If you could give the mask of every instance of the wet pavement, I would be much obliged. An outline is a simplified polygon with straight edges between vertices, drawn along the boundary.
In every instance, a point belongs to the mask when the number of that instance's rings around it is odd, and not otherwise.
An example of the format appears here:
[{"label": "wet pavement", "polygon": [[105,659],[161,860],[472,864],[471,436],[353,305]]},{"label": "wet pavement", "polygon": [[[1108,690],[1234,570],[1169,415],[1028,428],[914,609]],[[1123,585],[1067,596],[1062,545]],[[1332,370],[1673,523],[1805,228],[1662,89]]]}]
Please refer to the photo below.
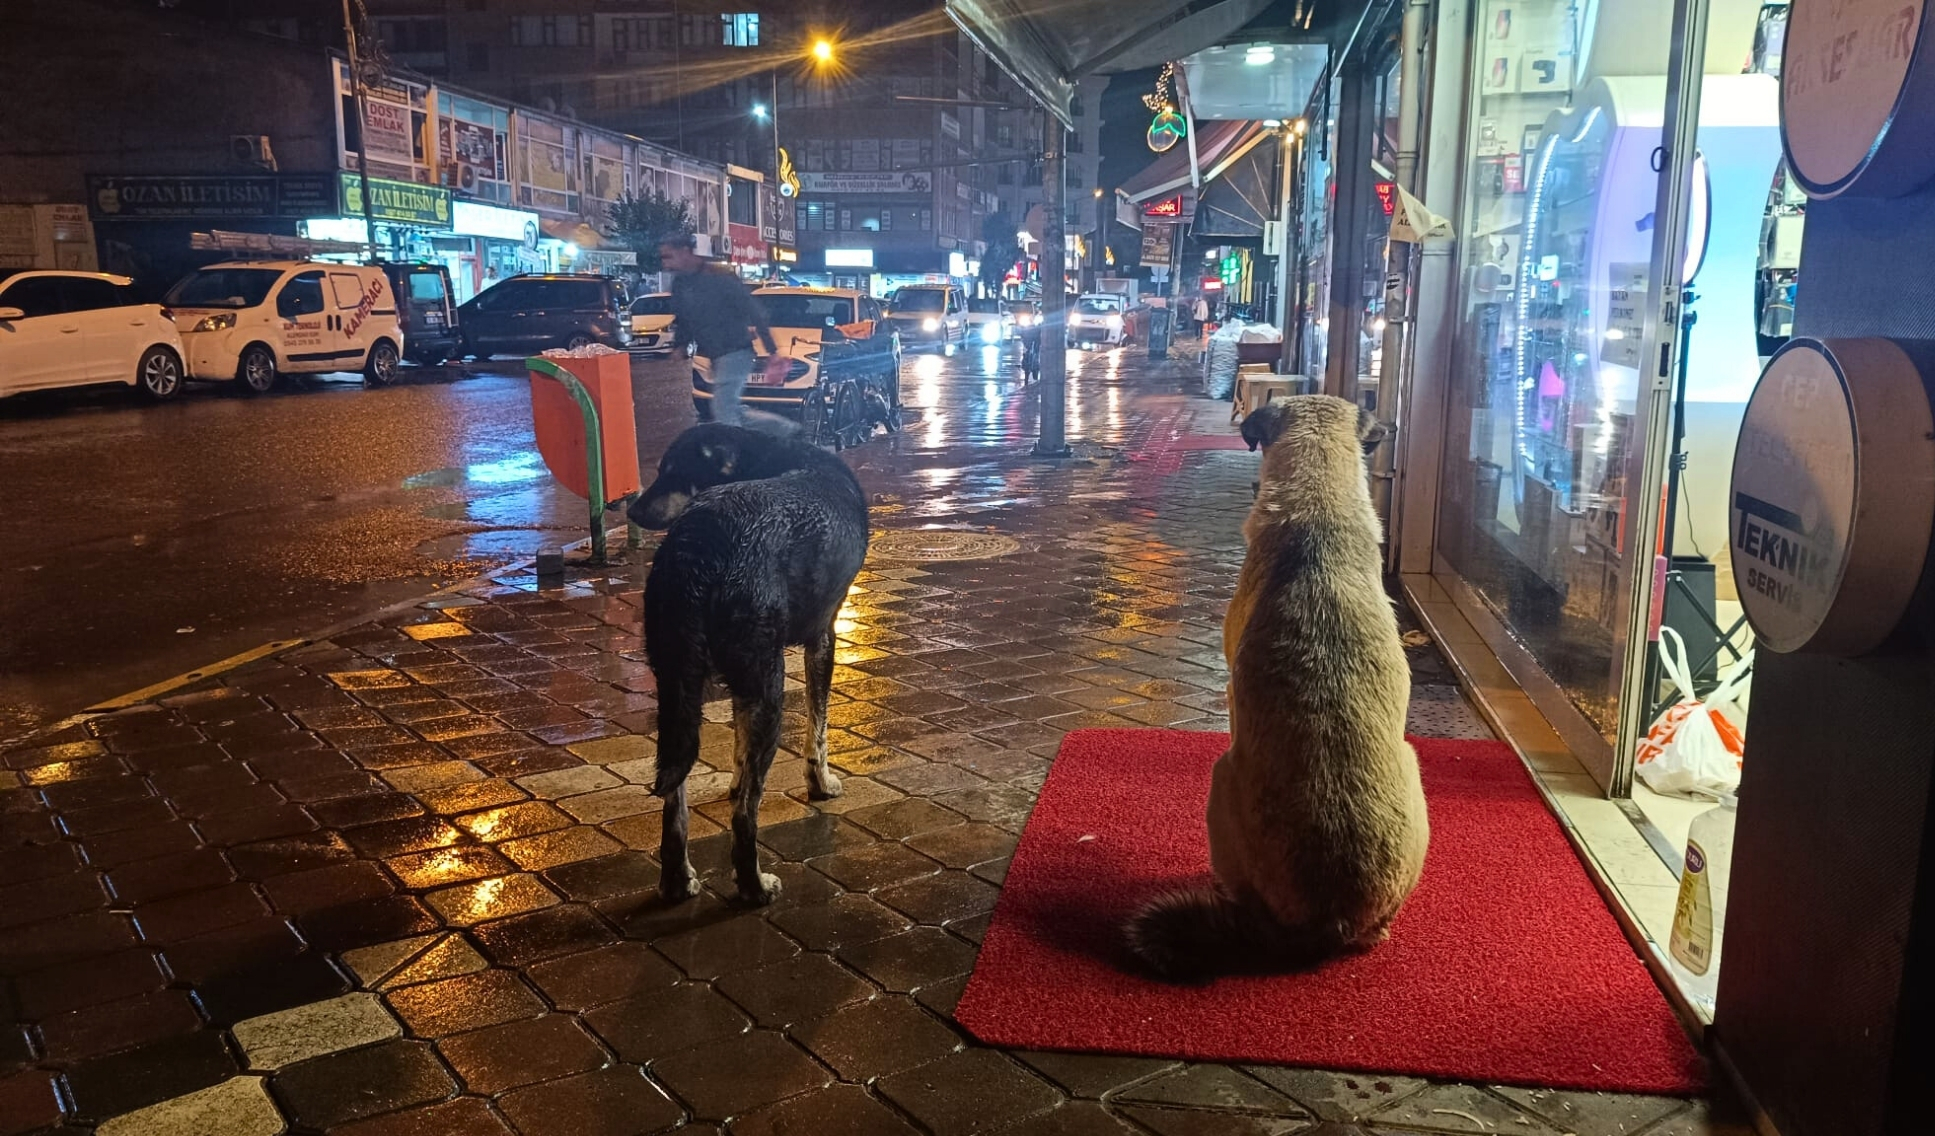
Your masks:
[{"label": "wet pavement", "polygon": [[[848,452],[874,502],[876,546],[843,614],[828,741],[847,792],[834,802],[808,802],[797,690],[764,807],[762,845],[784,894],[765,910],[732,906],[726,832],[732,737],[724,705],[709,707],[691,823],[705,894],[673,908],[655,898],[658,803],[650,794],[656,700],[638,639],[643,554],[543,590],[531,576],[504,570],[386,616],[0,751],[0,978],[0,1132],[421,1135],[446,1133],[1149,1134],[1180,1136],[1434,1132],[1678,1136],[1745,1130],[1711,1120],[1708,1101],[1526,1090],[1308,1070],[1001,1051],[976,1045],[951,1019],[1013,850],[1063,732],[1091,726],[1225,727],[1219,624],[1235,578],[1254,462],[1232,439],[1226,406],[1199,399],[1187,368],[1122,353],[1078,356],[1068,407],[1077,458],[1049,464],[1028,459],[1034,396],[978,356],[910,359],[904,397],[918,410],[904,435]],[[1430,647],[1414,648],[1414,733],[1485,736]]]},{"label": "wet pavement", "polygon": [[[0,402],[0,549],[0,739],[18,735],[88,706],[271,641],[293,638],[484,570],[585,535],[584,505],[553,484],[532,449],[528,393],[514,360],[462,369],[406,369],[398,386],[372,390],[341,376],[290,383],[277,394],[250,399],[204,384],[169,405],[149,405],[127,392],[58,392]],[[641,451],[650,457],[693,417],[679,365],[640,361],[634,367]]]}]

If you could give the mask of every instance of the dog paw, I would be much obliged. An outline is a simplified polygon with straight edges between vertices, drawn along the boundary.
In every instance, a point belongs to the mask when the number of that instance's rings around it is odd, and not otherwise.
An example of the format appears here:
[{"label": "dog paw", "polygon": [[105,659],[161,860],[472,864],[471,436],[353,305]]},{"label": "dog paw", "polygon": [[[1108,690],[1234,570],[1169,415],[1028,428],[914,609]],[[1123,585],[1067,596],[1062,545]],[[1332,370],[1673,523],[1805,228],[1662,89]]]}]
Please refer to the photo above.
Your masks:
[{"label": "dog paw", "polygon": [[782,882],[777,876],[767,873],[758,873],[756,883],[750,887],[744,882],[740,883],[739,893],[741,900],[748,905],[757,906],[767,906],[779,897],[782,891]]},{"label": "dog paw", "polygon": [[829,771],[816,775],[809,774],[809,799],[826,800],[840,797],[844,791],[843,781],[836,775]]},{"label": "dog paw", "polygon": [[692,899],[700,893],[700,883],[698,877],[688,866],[682,874],[668,871],[661,873],[660,893],[667,901],[676,902]]}]

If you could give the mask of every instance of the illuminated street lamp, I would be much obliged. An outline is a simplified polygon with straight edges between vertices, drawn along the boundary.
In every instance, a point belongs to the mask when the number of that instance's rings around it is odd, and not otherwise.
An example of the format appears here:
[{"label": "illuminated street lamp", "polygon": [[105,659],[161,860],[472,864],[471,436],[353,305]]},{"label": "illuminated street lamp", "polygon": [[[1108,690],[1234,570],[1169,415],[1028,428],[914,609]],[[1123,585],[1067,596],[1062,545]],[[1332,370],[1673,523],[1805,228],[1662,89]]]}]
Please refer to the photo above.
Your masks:
[{"label": "illuminated street lamp", "polygon": [[832,61],[834,54],[834,45],[828,40],[823,38],[816,41],[812,48],[812,55],[815,60],[821,63],[826,63]]}]

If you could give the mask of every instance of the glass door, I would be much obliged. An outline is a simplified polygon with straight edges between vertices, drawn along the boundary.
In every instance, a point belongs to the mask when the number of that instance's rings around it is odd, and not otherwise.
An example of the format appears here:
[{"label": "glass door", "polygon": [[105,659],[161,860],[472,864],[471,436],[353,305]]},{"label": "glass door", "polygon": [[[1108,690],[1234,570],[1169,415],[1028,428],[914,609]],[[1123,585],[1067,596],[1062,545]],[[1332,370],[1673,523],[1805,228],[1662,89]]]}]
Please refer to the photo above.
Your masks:
[{"label": "glass door", "polygon": [[1687,102],[1699,99],[1678,77],[1687,58],[1698,73],[1702,48],[1677,32],[1704,12],[1705,1],[1487,0],[1474,8],[1472,101],[1461,231],[1465,247],[1437,537],[1441,565],[1462,581],[1461,599],[1484,610],[1552,682],[1526,686],[1603,787],[1620,792],[1630,764],[1617,760],[1638,683],[1629,675],[1644,637],[1657,542],[1659,466],[1661,362],[1672,349],[1681,276],[1681,221],[1691,158],[1672,145]]}]

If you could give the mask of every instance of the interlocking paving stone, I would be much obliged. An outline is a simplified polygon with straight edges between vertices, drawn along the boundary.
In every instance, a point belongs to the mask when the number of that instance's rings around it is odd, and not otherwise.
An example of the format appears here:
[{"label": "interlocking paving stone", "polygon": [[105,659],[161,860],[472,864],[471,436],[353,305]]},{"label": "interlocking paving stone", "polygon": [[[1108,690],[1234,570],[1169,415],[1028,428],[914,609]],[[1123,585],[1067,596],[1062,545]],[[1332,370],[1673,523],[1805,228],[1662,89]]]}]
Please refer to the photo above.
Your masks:
[{"label": "interlocking paving stone", "polygon": [[646,944],[626,941],[533,965],[528,975],[559,1010],[583,1010],[674,987],[682,979],[678,970]]},{"label": "interlocking paving stone", "polygon": [[388,992],[387,1001],[415,1036],[433,1039],[543,1014],[547,1007],[516,972],[503,969],[489,969],[446,979],[407,986]]},{"label": "interlocking paving stone", "polygon": [[[1344,1073],[1270,1066],[1249,1066],[1246,1071],[1295,1100],[1325,1121],[1350,1122],[1363,1120],[1423,1087],[1426,1082],[1415,1078]],[[1654,1100],[1671,1098],[1644,1098]]]},{"label": "interlocking paving stone", "polygon": [[402,1108],[444,1100],[453,1095],[458,1087],[428,1042],[397,1040],[366,1048],[305,1061],[282,1070],[271,1081],[272,1091],[293,1122],[313,1128],[328,1128]]},{"label": "interlocking paving stone", "polygon": [[285,1131],[286,1123],[259,1077],[235,1077],[221,1083],[108,1120],[96,1129],[97,1136],[274,1136]]},{"label": "interlocking paving stone", "polygon": [[876,989],[843,968],[824,953],[803,954],[772,966],[729,974],[715,982],[716,988],[752,1015],[761,1027],[782,1027],[834,1011],[843,1006],[872,999]]},{"label": "interlocking paving stone", "polygon": [[0,1076],[0,1133],[13,1136],[57,1123],[63,1114],[54,1075],[34,1068]]},{"label": "interlocking paving stone", "polygon": [[546,959],[603,946],[619,937],[587,907],[573,903],[558,905],[529,914],[485,924],[471,932],[487,956],[501,965],[524,967]]},{"label": "interlocking paving stone", "polygon": [[1339,1133],[1326,1133],[1311,1128],[1307,1117],[1272,1117],[1255,1114],[1189,1110],[1123,1105],[1118,1111],[1160,1136],[1290,1136],[1294,1133],[1300,1136],[1374,1136],[1367,1130],[1350,1127]]},{"label": "interlocking paving stone", "polygon": [[1260,1112],[1275,1115],[1304,1115],[1305,1110],[1291,1099],[1237,1070],[1226,1066],[1205,1064],[1187,1066],[1141,1082],[1117,1094],[1116,1099],[1131,1103]]},{"label": "interlocking paving stone", "polygon": [[1401,1127],[1428,1127],[1442,1132],[1473,1133],[1508,1131],[1525,1136],[1557,1136],[1561,1131],[1476,1086],[1449,1084],[1431,1084],[1369,1118],[1376,1124],[1389,1124]]},{"label": "interlocking paving stone", "polygon": [[735,1119],[732,1124],[734,1136],[786,1136],[809,1133],[837,1133],[843,1136],[918,1136],[918,1132],[904,1119],[858,1086],[839,1084],[820,1092],[801,1095]]},{"label": "interlocking paving stone", "polygon": [[75,1114],[83,1120],[101,1121],[215,1085],[240,1072],[219,1031],[205,1030],[80,1063],[65,1072]]},{"label": "interlocking paving stone", "polygon": [[529,1019],[509,1022],[445,1038],[437,1044],[443,1055],[471,1091],[489,1094],[604,1067],[608,1057],[573,1015],[555,1013]]},{"label": "interlocking paving stone", "polygon": [[909,999],[895,995],[883,995],[868,1002],[844,1006],[825,1017],[796,1024],[790,1032],[794,1038],[846,1080],[862,1083],[936,1060],[955,1051],[962,1043],[957,1035]]},{"label": "interlocking paving stone", "polygon": [[993,1050],[971,1049],[956,1053],[931,1064],[881,1078],[877,1084],[880,1092],[937,1136],[990,1131],[1061,1104],[1061,1095],[1006,1056]]},{"label": "interlocking paving stone", "polygon": [[684,1117],[684,1110],[636,1067],[623,1064],[505,1093],[498,1105],[513,1122],[521,1136],[642,1136],[675,1128]]},{"label": "interlocking paving stone", "polygon": [[521,873],[484,879],[456,885],[428,893],[424,899],[445,921],[454,926],[469,926],[531,912],[558,903],[560,898],[535,875]]},{"label": "interlocking paving stone", "polygon": [[739,1034],[750,1028],[750,1020],[743,1012],[707,985],[683,984],[600,1006],[585,1015],[585,1020],[623,1060],[645,1063],[708,1042]]},{"label": "interlocking paving stone", "polygon": [[241,1050],[247,1067],[255,1071],[270,1072],[304,1060],[401,1037],[402,1027],[374,994],[356,993],[238,1022],[230,1030]]},{"label": "interlocking paving stone", "polygon": [[[136,1047],[199,1030],[203,1021],[188,993],[177,990],[155,990],[134,997],[73,1010],[41,1020],[38,1027],[44,1052],[50,1060],[68,1063]],[[0,1069],[5,1069],[6,1059],[0,1056]]]},{"label": "interlocking paving stone", "polygon": [[330,1130],[330,1136],[514,1136],[511,1128],[484,1100],[474,1097],[460,1097],[455,1099],[403,1110],[351,1123]]},{"label": "interlocking paving stone", "polygon": [[844,947],[838,952],[841,959],[888,990],[905,993],[918,990],[931,983],[967,973],[972,967],[975,952],[972,947],[940,930],[928,927],[915,927],[907,931],[867,943]]},{"label": "interlocking paving stone", "polygon": [[832,1076],[778,1032],[756,1030],[668,1056],[653,1063],[653,1073],[700,1118],[723,1120],[831,1083]]}]

